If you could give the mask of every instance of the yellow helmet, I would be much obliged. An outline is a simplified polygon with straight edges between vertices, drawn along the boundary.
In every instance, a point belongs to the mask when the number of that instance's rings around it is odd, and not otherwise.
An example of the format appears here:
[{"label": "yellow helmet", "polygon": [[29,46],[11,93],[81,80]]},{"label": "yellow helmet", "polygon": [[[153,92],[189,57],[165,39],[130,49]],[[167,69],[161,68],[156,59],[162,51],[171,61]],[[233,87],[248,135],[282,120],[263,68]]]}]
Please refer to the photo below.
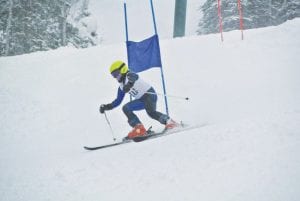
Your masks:
[{"label": "yellow helmet", "polygon": [[119,60],[117,61],[116,61],[113,63],[112,64],[110,67],[110,73],[115,72],[113,71],[119,70],[121,74],[126,74],[128,71],[128,67],[125,62]]}]

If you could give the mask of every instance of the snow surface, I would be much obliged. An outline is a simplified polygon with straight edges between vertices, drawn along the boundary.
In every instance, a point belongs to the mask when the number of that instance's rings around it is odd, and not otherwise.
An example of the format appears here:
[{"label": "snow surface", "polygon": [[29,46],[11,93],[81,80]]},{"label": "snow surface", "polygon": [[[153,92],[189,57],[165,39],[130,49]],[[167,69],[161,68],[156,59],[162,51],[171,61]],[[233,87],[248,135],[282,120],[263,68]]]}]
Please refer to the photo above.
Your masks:
[{"label": "snow surface", "polygon": [[[139,143],[135,143],[93,152],[85,151],[82,146],[102,145],[113,142],[108,126],[103,115],[99,115],[98,108],[101,103],[109,103],[116,96],[117,84],[108,73],[108,66],[116,59],[126,60],[126,52],[124,43],[78,50],[67,48],[12,57],[0,57],[0,172],[1,176],[0,191],[1,201],[27,201],[56,200],[72,201],[93,200],[115,201],[119,200],[142,201],[164,200],[177,201],[214,201],[218,200],[227,201],[239,200],[246,201],[298,201],[300,196],[300,137],[300,79],[299,58],[300,48],[300,19],[296,19],[279,26],[245,31],[245,41],[240,41],[240,31],[235,31],[224,34],[225,42],[221,43],[219,34],[161,41],[161,49],[168,94],[190,97],[190,101],[169,98],[170,113],[173,118],[193,124],[209,123],[206,127]],[[107,114],[118,140],[125,136],[130,129],[120,107]],[[140,75],[154,85],[158,92],[162,91],[158,69],[152,69]],[[137,113],[146,126],[152,125],[158,131],[163,126],[149,119],[143,111]],[[163,98],[159,98],[159,109],[164,110]]]}]

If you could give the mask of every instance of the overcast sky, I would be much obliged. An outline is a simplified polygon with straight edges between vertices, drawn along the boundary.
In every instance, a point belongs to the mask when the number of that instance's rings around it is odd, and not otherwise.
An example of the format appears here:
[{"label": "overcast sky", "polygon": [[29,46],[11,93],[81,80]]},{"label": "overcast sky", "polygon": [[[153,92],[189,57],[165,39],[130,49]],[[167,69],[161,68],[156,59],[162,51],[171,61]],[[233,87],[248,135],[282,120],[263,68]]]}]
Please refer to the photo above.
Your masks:
[{"label": "overcast sky", "polygon": [[[89,10],[96,19],[98,24],[98,32],[103,38],[103,44],[108,44],[124,42],[126,40],[125,33],[124,6],[123,7],[124,0],[90,0]],[[129,35],[129,40],[140,41],[154,34],[154,29],[152,21],[150,2],[149,0],[126,0],[127,8],[128,21]],[[175,0],[153,0],[154,10],[155,10],[158,33],[161,39],[167,38],[171,38],[173,34],[173,26],[174,16]],[[201,17],[201,13],[198,9],[203,4],[204,0],[187,0],[187,12],[186,35],[194,35],[197,28],[197,23]]]}]

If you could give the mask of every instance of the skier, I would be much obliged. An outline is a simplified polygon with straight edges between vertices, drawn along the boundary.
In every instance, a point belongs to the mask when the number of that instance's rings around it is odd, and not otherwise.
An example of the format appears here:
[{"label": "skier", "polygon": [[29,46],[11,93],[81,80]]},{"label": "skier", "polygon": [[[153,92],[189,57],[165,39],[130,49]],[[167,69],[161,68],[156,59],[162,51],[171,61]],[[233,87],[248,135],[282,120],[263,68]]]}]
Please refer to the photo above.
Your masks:
[{"label": "skier", "polygon": [[131,139],[138,136],[142,136],[146,135],[146,130],[144,126],[139,119],[133,112],[134,111],[145,109],[148,115],[152,118],[156,120],[165,125],[165,129],[171,129],[175,127],[179,126],[179,124],[173,120],[167,115],[160,112],[156,111],[157,95],[153,87],[146,82],[142,80],[138,74],[129,71],[128,66],[122,61],[115,61],[110,67],[110,72],[113,77],[118,81],[120,85],[118,89],[117,97],[112,103],[108,104],[101,104],[100,109],[100,113],[104,113],[106,110],[110,110],[115,108],[120,105],[124,98],[125,93],[129,93],[135,100],[129,102],[124,105],[122,109],[128,119],[129,124],[133,129],[128,133],[127,138]]}]

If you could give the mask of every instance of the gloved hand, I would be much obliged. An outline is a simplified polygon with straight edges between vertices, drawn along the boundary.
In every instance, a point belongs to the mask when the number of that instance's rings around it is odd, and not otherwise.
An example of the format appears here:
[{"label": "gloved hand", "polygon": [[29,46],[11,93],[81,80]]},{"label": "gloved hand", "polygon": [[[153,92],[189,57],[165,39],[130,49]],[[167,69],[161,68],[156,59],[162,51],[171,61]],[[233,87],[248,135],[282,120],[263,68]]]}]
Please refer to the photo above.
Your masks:
[{"label": "gloved hand", "polygon": [[113,104],[101,104],[99,110],[102,115],[106,110],[111,110],[113,108],[112,105]]},{"label": "gloved hand", "polygon": [[125,93],[129,92],[131,88],[134,84],[135,83],[129,82],[128,83],[124,85],[123,90]]}]

